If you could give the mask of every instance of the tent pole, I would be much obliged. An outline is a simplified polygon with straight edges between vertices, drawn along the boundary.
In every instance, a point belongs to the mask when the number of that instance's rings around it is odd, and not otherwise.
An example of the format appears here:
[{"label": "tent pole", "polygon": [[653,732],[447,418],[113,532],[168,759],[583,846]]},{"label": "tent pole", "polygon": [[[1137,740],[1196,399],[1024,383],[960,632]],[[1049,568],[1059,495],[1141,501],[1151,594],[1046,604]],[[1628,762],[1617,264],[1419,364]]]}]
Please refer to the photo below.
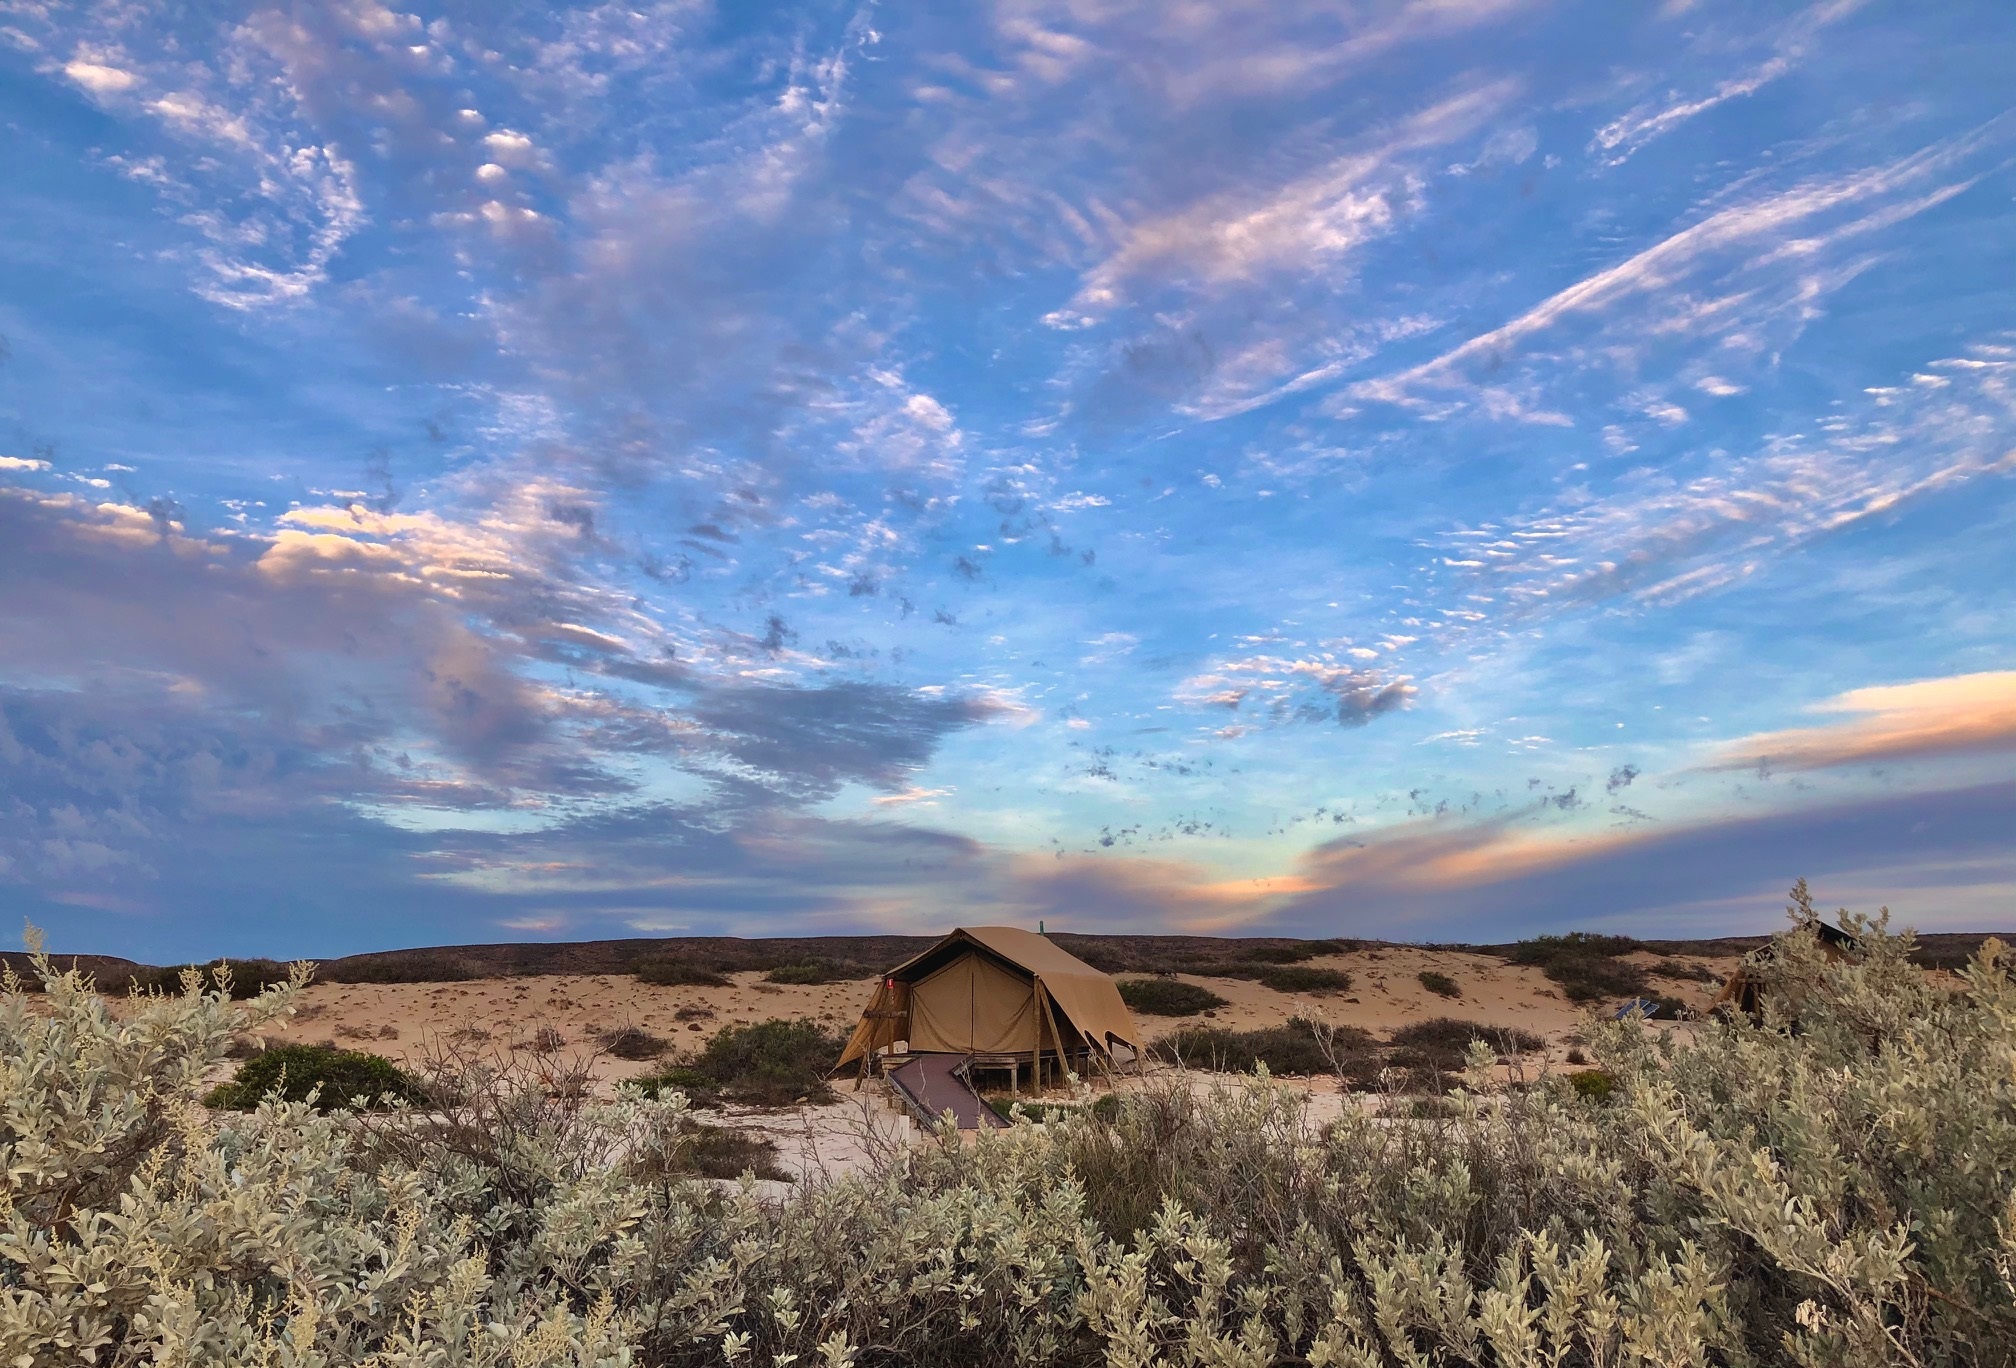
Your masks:
[{"label": "tent pole", "polygon": [[[1063,1039],[1050,1006],[1050,997],[1040,978],[1036,979],[1038,999],[1042,1009],[1044,1019],[1048,1022],[1057,1053],[1060,1072],[1065,1071]],[[1039,1042],[1042,1029],[1039,1024]]]}]

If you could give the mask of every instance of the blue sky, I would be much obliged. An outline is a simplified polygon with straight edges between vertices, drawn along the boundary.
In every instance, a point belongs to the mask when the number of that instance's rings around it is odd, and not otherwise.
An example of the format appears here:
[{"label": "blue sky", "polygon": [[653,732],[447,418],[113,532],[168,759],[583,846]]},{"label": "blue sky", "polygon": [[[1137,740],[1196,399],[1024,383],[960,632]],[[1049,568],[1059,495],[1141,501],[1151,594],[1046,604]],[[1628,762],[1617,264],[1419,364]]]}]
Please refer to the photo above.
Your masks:
[{"label": "blue sky", "polygon": [[1037,0],[929,7],[665,4],[225,7],[7,1],[0,25],[0,908],[48,927],[58,946],[137,955],[334,953],[399,944],[651,934],[931,930],[955,923],[1489,940],[1578,926],[1681,936],[1770,929],[1790,882],[1933,929],[2016,925],[2016,109],[2016,12],[2006,6],[1382,0],[1298,5]]}]

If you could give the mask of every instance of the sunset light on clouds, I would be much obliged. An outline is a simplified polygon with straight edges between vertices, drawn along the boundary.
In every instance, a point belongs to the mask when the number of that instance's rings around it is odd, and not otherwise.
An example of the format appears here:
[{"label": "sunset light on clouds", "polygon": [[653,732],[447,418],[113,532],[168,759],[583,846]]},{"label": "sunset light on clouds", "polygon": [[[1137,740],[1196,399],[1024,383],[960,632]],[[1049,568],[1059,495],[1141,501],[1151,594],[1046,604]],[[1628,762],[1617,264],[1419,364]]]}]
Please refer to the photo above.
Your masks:
[{"label": "sunset light on clouds", "polygon": [[1774,930],[1787,884],[1931,928],[2016,928],[2016,10],[2000,4],[1623,5],[1515,0],[1183,5],[1004,0],[977,6],[618,4],[511,6],[0,4],[0,912],[48,927],[57,946],[152,958],[665,934],[935,931],[955,923],[1496,941],[1570,927],[1684,936]]}]

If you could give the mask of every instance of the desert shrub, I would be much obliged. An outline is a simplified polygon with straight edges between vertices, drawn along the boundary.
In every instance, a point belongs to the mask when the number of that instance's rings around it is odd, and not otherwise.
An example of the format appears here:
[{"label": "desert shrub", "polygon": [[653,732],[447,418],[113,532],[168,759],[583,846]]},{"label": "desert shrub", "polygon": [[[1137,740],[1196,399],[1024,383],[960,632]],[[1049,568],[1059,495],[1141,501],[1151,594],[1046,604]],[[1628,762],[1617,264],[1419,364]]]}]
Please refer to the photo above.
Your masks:
[{"label": "desert shrub", "polygon": [[626,1081],[622,1087],[653,1099],[675,1092],[685,1094],[695,1107],[711,1106],[718,1102],[721,1086],[713,1076],[690,1066],[677,1065]]},{"label": "desert shrub", "polygon": [[1585,1069],[1566,1075],[1566,1080],[1572,1090],[1578,1097],[1599,1102],[1608,1101],[1616,1090],[1616,1079],[1614,1075],[1602,1069]]},{"label": "desert shrub", "polygon": [[1156,1042],[1151,1051],[1158,1057],[1191,1068],[1223,1072],[1249,1072],[1262,1063],[1276,1075],[1313,1075],[1331,1072],[1333,1057],[1362,1050],[1371,1037],[1349,1026],[1332,1028],[1297,1017],[1285,1025],[1241,1031],[1202,1025],[1186,1026]]},{"label": "desert shrub", "polygon": [[1446,1069],[1461,1068],[1472,1042],[1480,1042],[1497,1054],[1514,1055],[1544,1049],[1545,1040],[1540,1036],[1516,1027],[1498,1026],[1452,1018],[1434,1018],[1399,1028],[1391,1033],[1390,1040],[1393,1045],[1417,1052],[1425,1058],[1420,1062]]},{"label": "desert shrub", "polygon": [[1318,943],[1302,942],[1284,945],[1268,945],[1243,948],[1237,958],[1260,963],[1282,965],[1295,964],[1333,952],[1329,946]]},{"label": "desert shrub", "polygon": [[786,985],[811,985],[847,981],[869,976],[872,971],[850,963],[820,958],[814,958],[770,968],[763,977],[767,982]]},{"label": "desert shrub", "polygon": [[1571,1001],[1588,1002],[1646,994],[1646,975],[1642,968],[1619,957],[1642,947],[1629,937],[1577,932],[1564,935],[1541,937],[1515,944],[1505,956],[1511,963],[1537,966]]},{"label": "desert shrub", "polygon": [[324,1112],[349,1109],[361,1098],[367,1107],[417,1099],[420,1095],[412,1079],[387,1059],[371,1053],[303,1044],[286,1044],[253,1055],[240,1065],[231,1081],[212,1090],[205,1100],[211,1107],[250,1111],[271,1095],[289,1102],[308,1102],[314,1093],[313,1106]]},{"label": "desert shrub", "polygon": [[1449,999],[1458,999],[1462,996],[1460,987],[1452,977],[1439,971],[1421,971],[1416,977],[1424,989],[1441,997]]},{"label": "desert shrub", "polygon": [[159,993],[179,994],[185,991],[186,974],[195,973],[202,991],[212,991],[228,980],[228,996],[234,1000],[248,1000],[257,997],[269,988],[289,983],[292,966],[267,959],[233,960],[217,959],[198,965],[136,966],[122,975],[116,972],[99,975],[96,987],[107,993]]},{"label": "desert shrub", "polygon": [[625,1025],[601,1033],[598,1038],[601,1048],[617,1059],[635,1062],[656,1059],[669,1048],[670,1041],[634,1025]]},{"label": "desert shrub", "polygon": [[657,986],[693,986],[716,987],[727,985],[730,981],[727,976],[714,967],[698,961],[666,958],[646,961],[635,967],[634,976],[641,983]]},{"label": "desert shrub", "polygon": [[481,977],[474,967],[457,957],[432,951],[402,951],[380,953],[337,960],[319,968],[318,977],[327,982],[369,983],[459,982]]},{"label": "desert shrub", "polygon": [[794,1176],[780,1165],[776,1141],[744,1130],[698,1122],[688,1122],[681,1130],[683,1140],[675,1162],[679,1170],[714,1179],[735,1179],[746,1173],[758,1178],[789,1182]]},{"label": "desert shrub", "polygon": [[1019,1119],[1034,1123],[1045,1123],[1086,1116],[1101,1122],[1110,1122],[1116,1118],[1124,1102],[1117,1094],[1107,1093],[1085,1102],[1060,1102],[1044,1099],[1033,1099],[1011,1094],[996,1094],[985,1097],[985,1102],[997,1115],[1009,1120]]},{"label": "desert shrub", "polygon": [[1303,965],[1293,965],[1266,969],[1255,976],[1262,985],[1281,993],[1332,993],[1348,991],[1352,982],[1350,974],[1339,970]]},{"label": "desert shrub", "polygon": [[1715,982],[1718,977],[1713,970],[1698,962],[1667,958],[1656,962],[1649,968],[1652,975],[1673,979],[1698,982]]},{"label": "desert shrub", "polygon": [[1117,985],[1122,999],[1131,1010],[1148,1015],[1172,1017],[1189,1016],[1226,1005],[1227,1000],[1206,987],[1171,978],[1132,978],[1118,980]]},{"label": "desert shrub", "polygon": [[1453,1093],[1405,1125],[1351,1108],[1318,1124],[1300,1092],[1258,1079],[1146,1090],[1112,1109],[925,1144],[775,1202],[744,1188],[694,1180],[691,1123],[680,1101],[625,1090],[613,1101],[493,1074],[428,1075],[429,1108],[332,1117],[286,1101],[206,1120],[191,1105],[231,1037],[286,1009],[287,988],[237,1006],[213,992],[111,1006],[59,974],[36,1005],[10,984],[0,1008],[0,1363],[144,1362],[612,1368],[733,1363],[918,1368],[1183,1364],[1499,1367],[1515,1364],[1788,1368],[2005,1365],[2016,1342],[2009,1193],[2016,1188],[2016,979],[1993,944],[1949,987],[1931,985],[1909,961],[1911,940],[1856,921],[1863,954],[1830,964],[1808,932],[1785,937],[1758,973],[1765,1021],[1703,1024],[1688,1040],[1601,1024],[1587,1046],[1613,1083],[1605,1106],[1574,1097],[1574,1085]]},{"label": "desert shrub", "polygon": [[817,1101],[830,1100],[832,1093],[825,1080],[846,1042],[813,1020],[771,1020],[753,1024],[723,1027],[689,1066],[712,1081],[727,1100],[770,1106],[787,1105],[802,1098]]}]

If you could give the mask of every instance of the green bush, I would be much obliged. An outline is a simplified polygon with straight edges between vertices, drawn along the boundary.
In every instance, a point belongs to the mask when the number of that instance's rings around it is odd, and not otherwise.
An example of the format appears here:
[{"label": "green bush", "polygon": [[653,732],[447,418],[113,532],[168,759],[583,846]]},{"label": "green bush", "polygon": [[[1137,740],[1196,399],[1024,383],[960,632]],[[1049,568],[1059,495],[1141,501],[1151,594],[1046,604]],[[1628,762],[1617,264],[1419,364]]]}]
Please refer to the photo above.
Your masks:
[{"label": "green bush", "polygon": [[853,980],[870,976],[872,972],[860,966],[844,962],[816,958],[770,968],[764,976],[769,983],[784,985],[812,985]]},{"label": "green bush", "polygon": [[665,1053],[670,1044],[668,1040],[634,1025],[626,1025],[599,1034],[598,1041],[601,1048],[616,1059],[635,1062],[653,1060]]},{"label": "green bush", "polygon": [[826,1080],[846,1041],[812,1020],[772,1020],[754,1024],[724,1027],[714,1035],[690,1067],[711,1080],[727,1100],[767,1106],[786,1106],[802,1098],[814,1101],[830,1100],[832,1094]]},{"label": "green bush", "polygon": [[386,1101],[417,1101],[421,1096],[412,1079],[390,1061],[376,1054],[303,1044],[279,1045],[254,1055],[240,1065],[233,1080],[214,1089],[205,1099],[211,1107],[250,1111],[271,1095],[290,1102],[305,1102],[316,1093],[315,1107],[321,1111],[347,1110],[361,1097],[370,1106]]},{"label": "green bush", "polygon": [[1430,970],[1423,971],[1416,976],[1424,989],[1446,999],[1460,999],[1462,995],[1460,987],[1453,978],[1442,972]]},{"label": "green bush", "polygon": [[1331,1073],[1333,1053],[1344,1057],[1362,1052],[1371,1039],[1366,1033],[1350,1027],[1327,1028],[1303,1018],[1295,1018],[1285,1025],[1244,1031],[1201,1025],[1183,1027],[1155,1043],[1153,1053],[1163,1059],[1196,1069],[1224,1072],[1249,1072],[1263,1062],[1271,1073],[1283,1076]]},{"label": "green bush", "polygon": [[736,1179],[746,1173],[757,1178],[789,1182],[794,1176],[780,1165],[776,1141],[744,1130],[690,1121],[681,1131],[685,1141],[680,1147],[674,1168],[712,1179]]},{"label": "green bush", "polygon": [[677,1098],[596,1098],[534,1073],[428,1091],[429,1109],[332,1117],[295,1102],[205,1119],[191,1105],[233,1038],[286,1011],[289,988],[237,1005],[215,993],[110,1004],[53,970],[45,996],[0,995],[0,1363],[458,1365],[510,1368],[686,1368],[723,1363],[915,1368],[1146,1365],[1698,1368],[1999,1368],[2016,1356],[2016,1237],[2008,1197],[2016,1188],[2016,986],[2004,949],[1991,943],[1953,985],[1929,983],[1883,924],[1850,920],[1863,953],[1830,963],[1808,931],[1786,937],[1758,964],[1763,1018],[1656,1036],[1613,1022],[1592,1028],[1588,1048],[1613,1083],[1604,1106],[1575,1097],[1576,1084],[1453,1094],[1408,1125],[1351,1106],[1317,1119],[1302,1091],[1257,1079],[1145,1089],[1109,1111],[922,1143],[776,1199],[695,1176],[693,1122]]},{"label": "green bush", "polygon": [[1324,994],[1348,991],[1352,983],[1351,976],[1345,971],[1302,965],[1266,969],[1254,976],[1264,986],[1281,993],[1307,993]]},{"label": "green bush", "polygon": [[433,951],[398,951],[343,958],[322,967],[318,975],[324,982],[367,983],[459,982],[481,977],[477,971],[463,959]]},{"label": "green bush", "polygon": [[698,1105],[703,1105],[718,1097],[721,1085],[713,1076],[691,1066],[673,1066],[649,1075],[629,1080],[622,1086],[652,1099],[674,1092],[685,1094]]},{"label": "green bush", "polygon": [[1282,965],[1295,964],[1333,952],[1331,947],[1318,943],[1303,942],[1285,945],[1268,945],[1243,948],[1237,957],[1251,962]]},{"label": "green bush", "polygon": [[1452,1018],[1435,1018],[1396,1029],[1389,1038],[1393,1045],[1416,1053],[1420,1058],[1408,1062],[1425,1066],[1452,1070],[1462,1067],[1472,1042],[1481,1042],[1499,1055],[1515,1055],[1537,1051],[1546,1047],[1544,1038],[1519,1028],[1499,1026]]},{"label": "green bush", "polygon": [[194,969],[205,991],[211,990],[217,982],[220,970],[229,974],[230,998],[249,1001],[273,987],[288,984],[292,970],[290,965],[267,959],[234,960],[216,959],[199,965],[137,966],[123,976],[111,974],[101,976],[98,985],[101,991],[113,993],[139,993],[158,992],[176,994],[183,992],[185,971]]},{"label": "green bush", "polygon": [[1564,935],[1540,937],[1512,946],[1506,957],[1511,963],[1537,966],[1573,1002],[1589,1002],[1646,995],[1647,989],[1644,969],[1619,957],[1642,948],[1639,942],[1626,937],[1577,932]]},{"label": "green bush", "polygon": [[708,964],[690,960],[663,958],[642,962],[634,969],[634,976],[641,983],[657,986],[697,986],[716,987],[729,985],[730,980],[726,975]]},{"label": "green bush", "polygon": [[1567,1081],[1574,1093],[1582,1098],[1603,1103],[1611,1099],[1616,1090],[1616,1079],[1614,1075],[1602,1069],[1588,1069],[1566,1074]]},{"label": "green bush", "polygon": [[1123,1104],[1121,1097],[1108,1092],[1087,1103],[1067,1103],[1027,1098],[1009,1094],[988,1095],[984,1100],[993,1111],[1004,1119],[1014,1120],[1018,1109],[1023,1120],[1034,1123],[1045,1123],[1086,1116],[1100,1122],[1111,1122],[1116,1118]]},{"label": "green bush", "polygon": [[1148,1015],[1171,1017],[1190,1016],[1226,1005],[1227,1000],[1205,987],[1171,978],[1133,978],[1117,980],[1117,985],[1122,999],[1131,1010]]}]

